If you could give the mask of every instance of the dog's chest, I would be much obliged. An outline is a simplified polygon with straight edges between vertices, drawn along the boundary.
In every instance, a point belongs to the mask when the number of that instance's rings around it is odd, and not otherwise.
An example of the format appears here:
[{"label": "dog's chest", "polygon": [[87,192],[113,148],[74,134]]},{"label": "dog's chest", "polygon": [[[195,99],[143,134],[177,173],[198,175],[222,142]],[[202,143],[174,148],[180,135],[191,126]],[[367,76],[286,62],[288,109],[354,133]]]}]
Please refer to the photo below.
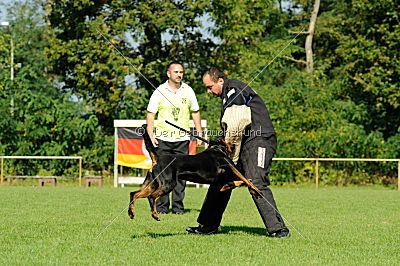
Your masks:
[{"label": "dog's chest", "polygon": [[218,167],[217,174],[220,175],[226,173],[226,170],[225,169],[220,167],[219,169]]}]

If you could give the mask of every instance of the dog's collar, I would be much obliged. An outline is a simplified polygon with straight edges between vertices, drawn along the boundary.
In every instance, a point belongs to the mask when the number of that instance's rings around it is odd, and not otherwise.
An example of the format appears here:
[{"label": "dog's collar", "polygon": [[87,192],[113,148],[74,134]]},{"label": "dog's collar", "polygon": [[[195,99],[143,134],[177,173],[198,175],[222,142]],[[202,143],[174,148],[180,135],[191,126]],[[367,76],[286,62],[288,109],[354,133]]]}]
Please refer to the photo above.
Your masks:
[{"label": "dog's collar", "polygon": [[218,146],[214,147],[216,146],[213,147],[211,148],[222,153],[226,156],[227,156],[227,154],[223,149]]}]

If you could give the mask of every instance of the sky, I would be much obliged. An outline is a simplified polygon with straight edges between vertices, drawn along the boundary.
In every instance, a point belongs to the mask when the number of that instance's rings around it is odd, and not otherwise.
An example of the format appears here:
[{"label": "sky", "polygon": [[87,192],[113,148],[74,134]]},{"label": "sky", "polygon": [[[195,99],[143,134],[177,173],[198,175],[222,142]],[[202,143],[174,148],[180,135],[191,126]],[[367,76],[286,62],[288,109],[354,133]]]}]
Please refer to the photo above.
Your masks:
[{"label": "sky", "polygon": [[[0,22],[3,21],[7,20],[6,15],[6,10],[3,5],[4,4],[10,4],[14,2],[16,2],[16,0],[0,0]],[[282,4],[284,8],[286,8],[290,5],[290,1],[288,0],[286,1],[282,1]]]},{"label": "sky", "polygon": [[14,0],[0,0],[0,22],[7,21],[6,14],[7,14],[6,9],[4,6],[4,4],[8,4],[7,5],[12,3],[16,1]]},{"label": "sky", "polygon": [[[200,18],[200,20],[203,26],[200,30],[200,31],[204,37],[212,38],[216,42],[220,42],[214,38],[208,33],[207,28],[208,28],[212,27],[212,23],[209,20],[209,16],[205,15]],[[5,7],[6,4],[8,6],[14,2],[17,2],[17,0],[0,0],[0,22],[8,21],[7,20],[7,11]],[[162,36],[163,41],[170,41],[172,36],[165,32]],[[135,47],[135,43],[132,43],[132,46]],[[129,37],[128,40],[129,42]]]}]

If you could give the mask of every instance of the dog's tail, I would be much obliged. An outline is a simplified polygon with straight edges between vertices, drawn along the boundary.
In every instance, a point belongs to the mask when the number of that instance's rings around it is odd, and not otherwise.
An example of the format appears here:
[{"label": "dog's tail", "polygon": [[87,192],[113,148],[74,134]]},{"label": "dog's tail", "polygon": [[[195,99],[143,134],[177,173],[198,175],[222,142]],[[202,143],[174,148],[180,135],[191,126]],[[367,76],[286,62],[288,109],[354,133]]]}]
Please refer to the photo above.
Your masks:
[{"label": "dog's tail", "polygon": [[147,131],[147,124],[143,124],[142,127],[143,135],[142,135],[144,140],[145,146],[150,155],[152,162],[153,165],[157,164],[158,160],[157,148],[153,146],[153,144]]}]

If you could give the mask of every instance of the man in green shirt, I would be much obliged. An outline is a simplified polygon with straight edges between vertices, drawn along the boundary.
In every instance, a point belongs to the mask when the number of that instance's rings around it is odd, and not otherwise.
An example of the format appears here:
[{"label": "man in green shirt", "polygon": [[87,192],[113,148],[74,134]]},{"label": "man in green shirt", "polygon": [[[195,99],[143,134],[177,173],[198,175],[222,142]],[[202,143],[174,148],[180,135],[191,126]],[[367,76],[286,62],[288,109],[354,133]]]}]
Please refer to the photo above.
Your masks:
[{"label": "man in green shirt", "polygon": [[[182,82],[183,76],[183,65],[177,62],[173,62],[169,64],[167,74],[169,80],[162,84],[152,93],[147,110],[148,111],[146,119],[147,125],[147,130],[154,146],[158,148],[158,153],[179,154],[188,154],[190,137],[165,122],[166,119],[185,129],[189,130],[190,115],[192,116],[197,132],[202,135],[201,121],[199,107],[193,88]],[[187,182],[183,180],[178,180],[177,184],[172,193],[172,212],[178,214],[183,214],[184,208],[183,202],[184,196],[184,190]],[[169,195],[165,195],[157,201],[157,210],[159,214],[168,213],[170,202]],[[154,123],[156,114],[158,115],[156,124]]]}]

